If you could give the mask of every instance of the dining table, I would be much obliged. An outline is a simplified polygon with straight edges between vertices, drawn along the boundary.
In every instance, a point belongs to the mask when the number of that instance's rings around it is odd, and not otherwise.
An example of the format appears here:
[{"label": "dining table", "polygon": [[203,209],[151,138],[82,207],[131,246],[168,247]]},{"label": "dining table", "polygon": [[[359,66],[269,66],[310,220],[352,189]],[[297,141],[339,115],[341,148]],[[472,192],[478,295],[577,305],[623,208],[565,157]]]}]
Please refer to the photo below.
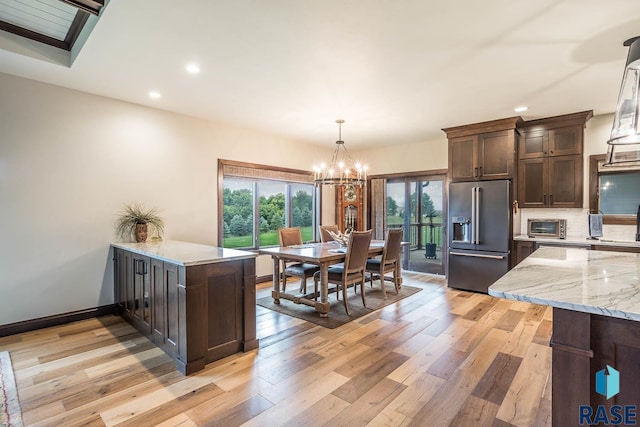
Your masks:
[{"label": "dining table", "polygon": [[[328,317],[331,305],[328,300],[329,293],[328,280],[328,271],[330,266],[345,261],[347,248],[334,241],[321,243],[307,243],[283,247],[268,247],[259,249],[259,254],[271,255],[273,262],[273,286],[272,295],[275,304],[280,304],[281,299],[289,300],[296,304],[304,304],[315,308],[321,317]],[[291,262],[301,262],[319,265],[320,278],[319,301],[315,293],[297,294],[280,291],[280,260]],[[384,240],[372,240],[369,249],[369,258],[383,254]],[[399,279],[400,287],[402,282],[400,260],[397,261],[395,273]],[[403,242],[404,246],[409,244]]]}]

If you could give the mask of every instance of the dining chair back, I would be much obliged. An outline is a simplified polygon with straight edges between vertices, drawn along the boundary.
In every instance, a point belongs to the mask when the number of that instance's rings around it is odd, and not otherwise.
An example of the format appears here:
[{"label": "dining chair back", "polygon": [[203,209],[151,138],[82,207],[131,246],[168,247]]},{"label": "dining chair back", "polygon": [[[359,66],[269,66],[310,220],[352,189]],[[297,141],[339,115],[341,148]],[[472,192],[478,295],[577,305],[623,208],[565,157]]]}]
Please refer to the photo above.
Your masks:
[{"label": "dining chair back", "polygon": [[393,281],[397,295],[400,288],[400,277],[396,273],[398,270],[403,232],[402,228],[398,229],[389,229],[386,238],[381,259],[368,259],[366,267],[366,271],[371,274],[371,281],[373,285],[374,275],[379,275],[381,287],[385,300],[386,298],[386,292],[384,284],[385,277],[385,273],[393,273]]},{"label": "dining chair back", "polygon": [[327,232],[330,231],[336,234],[340,233],[339,232],[339,229],[337,225],[321,225],[319,227],[321,242],[329,242],[334,240],[332,236]]},{"label": "dining chair back", "polygon": [[[372,237],[372,230],[359,232],[355,231],[351,233],[346,251],[345,262],[341,265],[328,268],[328,283],[332,283],[338,285],[337,292],[341,289],[343,294],[343,301],[347,315],[350,315],[346,292],[349,285],[357,286],[357,284],[361,284],[361,295],[364,307],[366,304],[366,300],[364,288],[365,278],[365,269]],[[319,272],[314,275],[314,295],[317,294]]]},{"label": "dining chair back", "polygon": [[[299,278],[301,280],[300,287],[300,292],[306,295],[306,286],[307,278],[313,277],[314,273],[319,271],[319,266],[315,264],[299,262],[291,262],[283,259],[281,268],[282,274],[282,291],[286,293],[287,276]],[[278,229],[278,234],[280,246],[284,247],[303,244],[302,233],[300,227],[291,227],[289,228],[282,228]]]}]

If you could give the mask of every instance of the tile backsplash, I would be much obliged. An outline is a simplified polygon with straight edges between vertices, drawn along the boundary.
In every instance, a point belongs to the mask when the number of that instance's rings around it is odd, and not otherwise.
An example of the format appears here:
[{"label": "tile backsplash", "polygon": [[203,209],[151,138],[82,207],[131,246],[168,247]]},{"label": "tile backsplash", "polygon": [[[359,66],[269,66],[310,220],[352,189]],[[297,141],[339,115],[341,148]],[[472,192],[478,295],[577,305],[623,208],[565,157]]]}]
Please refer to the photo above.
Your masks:
[{"label": "tile backsplash", "polygon": [[[514,236],[527,233],[527,222],[529,218],[538,219],[565,219],[567,222],[567,239],[580,239],[588,237],[588,209],[569,209],[547,208],[524,208],[526,209],[519,209],[518,215],[514,215]],[[627,240],[631,241],[635,240],[635,234],[636,230],[635,226],[629,225],[605,225],[603,227],[603,238],[614,240]]]}]

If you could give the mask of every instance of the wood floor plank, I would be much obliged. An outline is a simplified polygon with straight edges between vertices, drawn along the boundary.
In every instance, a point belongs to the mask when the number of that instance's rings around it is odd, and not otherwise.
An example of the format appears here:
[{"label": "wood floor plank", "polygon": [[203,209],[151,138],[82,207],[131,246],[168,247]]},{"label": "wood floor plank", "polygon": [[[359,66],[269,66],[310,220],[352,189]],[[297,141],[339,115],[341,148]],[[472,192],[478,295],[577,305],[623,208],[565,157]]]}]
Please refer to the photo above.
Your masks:
[{"label": "wood floor plank", "polygon": [[351,405],[329,421],[329,424],[333,426],[349,426],[357,424],[361,425],[365,425],[377,416],[380,411],[382,410],[406,388],[406,386],[385,378],[378,382],[374,385],[354,401]]},{"label": "wood floor plank", "polygon": [[491,426],[495,419],[499,406],[496,404],[470,394],[450,424],[452,426]]},{"label": "wood floor plank", "polygon": [[[281,401],[247,422],[246,427],[254,426],[258,427],[271,425],[274,426],[281,424],[282,420],[294,417],[315,405],[318,401],[349,380],[348,378],[330,371],[328,375],[316,381],[301,389],[286,400]],[[262,396],[269,400],[269,396]]]},{"label": "wood floor plank", "polygon": [[472,393],[473,395],[497,405],[496,409],[502,402],[506,393],[510,386],[517,371],[520,366],[522,359],[518,357],[502,353],[498,353],[494,360],[477,385]]},{"label": "wood floor plank", "polygon": [[331,393],[348,402],[353,403],[371,388],[381,381],[389,374],[406,361],[408,357],[397,353],[391,352],[368,367],[352,378],[340,387]]},{"label": "wood floor plank", "polygon": [[501,318],[495,327],[501,329],[511,332],[520,322],[524,316],[525,312],[514,310],[509,309]]},{"label": "wood floor plank", "polygon": [[281,426],[284,427],[311,427],[329,425],[329,421],[339,413],[347,409],[350,405],[349,403],[332,394],[328,394],[308,409],[297,415],[282,421]]},{"label": "wood floor plank", "polygon": [[204,427],[233,427],[241,425],[273,406],[273,404],[261,396],[257,395],[252,397],[222,414],[219,418],[206,422],[201,425]]},{"label": "wood floor plank", "polygon": [[496,417],[502,420],[518,426],[530,426],[534,424],[542,395],[546,386],[551,362],[551,348],[533,343],[529,346],[512,383],[507,392]]},{"label": "wood floor plank", "polygon": [[[210,363],[200,372],[186,377],[176,371],[172,360],[120,318],[112,315],[1,338],[0,347],[11,352],[26,426],[73,426],[135,425],[140,427],[221,425],[276,426],[333,425],[408,426],[549,426],[551,422],[550,355],[549,341],[552,325],[552,310],[522,302],[497,299],[486,295],[448,288],[442,277],[403,272],[404,284],[423,288],[421,292],[332,330],[257,306],[256,319],[260,348]],[[269,282],[259,286],[257,297],[271,295]]]}]

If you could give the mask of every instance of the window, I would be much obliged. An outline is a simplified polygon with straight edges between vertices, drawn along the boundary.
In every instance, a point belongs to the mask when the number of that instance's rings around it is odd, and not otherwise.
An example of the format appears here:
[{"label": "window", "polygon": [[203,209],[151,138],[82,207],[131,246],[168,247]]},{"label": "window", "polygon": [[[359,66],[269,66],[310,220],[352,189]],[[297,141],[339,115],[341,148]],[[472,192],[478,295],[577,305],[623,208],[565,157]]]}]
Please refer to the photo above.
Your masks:
[{"label": "window", "polygon": [[635,224],[636,216],[640,202],[640,170],[627,167],[602,167],[606,155],[590,155],[590,211],[604,214],[603,220],[605,224]]},{"label": "window", "polygon": [[274,246],[279,244],[277,230],[282,227],[300,226],[302,230],[303,241],[315,240],[316,219],[318,215],[316,189],[313,183],[312,174],[301,171],[294,171],[266,166],[219,160],[219,173],[221,180],[221,191],[219,207],[219,217],[221,221],[219,240],[220,246],[227,248],[255,249],[266,246]]}]

